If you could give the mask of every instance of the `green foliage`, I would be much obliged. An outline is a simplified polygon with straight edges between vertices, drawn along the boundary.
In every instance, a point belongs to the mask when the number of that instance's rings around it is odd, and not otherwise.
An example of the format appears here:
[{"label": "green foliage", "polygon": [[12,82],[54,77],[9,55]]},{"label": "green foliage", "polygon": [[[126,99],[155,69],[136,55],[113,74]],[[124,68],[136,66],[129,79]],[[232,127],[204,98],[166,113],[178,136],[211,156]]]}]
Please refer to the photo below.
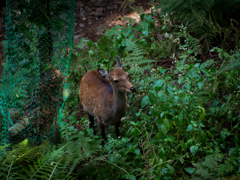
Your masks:
[{"label": "green foliage", "polygon": [[225,60],[224,61],[222,64],[220,69],[219,70],[217,75],[218,75],[224,72],[229,71],[229,70],[234,71],[239,68],[240,64],[240,54],[239,49],[236,49],[236,51],[231,50],[230,53],[219,48],[215,48],[211,51],[214,52],[215,52],[215,51],[219,53],[218,55],[221,60]]},{"label": "green foliage", "polygon": [[161,13],[160,16],[164,15],[166,18],[171,20],[174,24],[178,23],[182,23],[187,25],[189,31],[194,33],[194,36],[200,39],[204,39],[213,40],[213,36],[214,37],[220,36],[220,42],[223,42],[221,47],[225,48],[226,43],[229,42],[231,32],[235,34],[235,42],[237,46],[239,37],[239,33],[237,29],[236,31],[237,23],[238,15],[236,15],[240,7],[240,0],[227,1],[229,0],[217,0],[219,1],[211,0],[193,0],[189,1],[185,0],[158,0],[159,3],[154,6],[158,9],[161,9]]},{"label": "green foliage", "polygon": [[[33,148],[28,145],[28,141],[25,140],[14,148],[13,150],[6,152],[5,156],[1,157],[1,171],[0,175],[1,179],[13,179],[11,178],[32,179],[75,179],[73,172],[78,164],[83,164],[87,161],[94,156],[92,155],[97,152],[101,140],[87,141],[82,132],[76,133],[76,132],[71,134],[71,138],[67,132],[65,137],[68,142],[54,146],[46,145],[38,146]],[[64,133],[67,130],[63,130]]]},{"label": "green foliage", "polygon": [[202,162],[197,163],[193,163],[193,166],[196,167],[192,169],[196,170],[195,174],[197,177],[201,177],[201,179],[212,179],[216,178],[220,176],[224,173],[229,173],[230,176],[233,173],[239,174],[239,168],[237,168],[237,166],[239,159],[239,149],[231,148],[229,152],[229,154],[222,154],[217,150],[212,154],[205,157]]},{"label": "green foliage", "polygon": [[[96,179],[101,179],[97,172],[100,172],[101,176],[110,179],[186,179],[190,177],[197,179],[208,179],[224,177],[234,174],[239,174],[239,169],[236,163],[239,162],[239,120],[238,113],[239,93],[238,88],[239,80],[238,61],[239,51],[226,52],[219,48],[215,48],[211,52],[215,51],[219,52],[219,57],[225,53],[227,67],[223,65],[223,69],[218,70],[216,66],[217,62],[213,59],[208,59],[203,63],[197,58],[202,52],[201,39],[192,36],[187,27],[175,25],[171,32],[169,24],[160,25],[160,28],[154,26],[151,15],[141,15],[142,23],[121,27],[117,26],[105,33],[97,43],[88,42],[86,48],[82,49],[85,54],[79,62],[83,61],[90,70],[99,67],[112,68],[117,54],[122,56],[124,66],[131,76],[131,80],[137,89],[137,94],[130,94],[128,100],[129,107],[121,128],[123,136],[118,139],[112,138],[113,130],[109,129],[108,140],[101,152],[101,160],[97,161],[87,168],[83,178]],[[165,69],[159,66],[151,59],[160,58],[172,57],[173,68]],[[83,132],[93,139],[98,139],[98,136],[93,136],[92,131],[88,130],[86,117],[80,121],[84,126]],[[162,40],[154,35],[157,31],[164,35]],[[78,71],[78,78],[85,74]],[[233,64],[228,67],[228,60]],[[110,61],[104,64],[105,59]],[[96,162],[102,162],[101,166]],[[89,61],[84,60],[89,57]],[[103,158],[107,155],[107,160]]]},{"label": "green foliage", "polygon": [[145,71],[148,70],[150,71],[151,69],[151,65],[145,65],[141,67],[142,64],[151,63],[156,61],[154,60],[144,59],[144,55],[147,53],[142,49],[135,43],[129,39],[126,39],[126,47],[125,52],[128,54],[126,58],[125,57],[125,62],[123,65],[123,66],[127,66],[131,67],[129,71],[130,74],[134,74],[135,75],[140,74],[144,74]]}]

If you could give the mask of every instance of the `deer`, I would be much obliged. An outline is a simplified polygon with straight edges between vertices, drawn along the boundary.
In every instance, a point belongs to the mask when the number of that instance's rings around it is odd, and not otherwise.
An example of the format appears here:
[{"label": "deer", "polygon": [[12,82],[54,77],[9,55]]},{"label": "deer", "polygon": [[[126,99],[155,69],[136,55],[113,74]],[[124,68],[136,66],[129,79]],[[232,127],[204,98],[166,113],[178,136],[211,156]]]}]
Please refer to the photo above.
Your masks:
[{"label": "deer", "polygon": [[[96,70],[92,70],[83,75],[80,83],[79,96],[81,102],[83,106],[83,110],[88,114],[89,122],[89,128],[93,128],[93,134],[96,135],[96,132],[94,126],[94,117],[96,117],[96,121],[98,125],[99,131],[104,140],[106,139],[105,130],[105,123],[109,125],[114,125],[115,133],[118,139],[120,132],[119,134],[119,129],[121,118],[125,116],[127,107],[126,102],[126,93],[132,93],[136,91],[136,89],[129,80],[129,74],[122,70],[122,64],[117,56],[117,61],[116,68],[112,71],[110,73],[106,70],[100,68]],[[101,142],[102,146],[104,146],[104,141]]]}]

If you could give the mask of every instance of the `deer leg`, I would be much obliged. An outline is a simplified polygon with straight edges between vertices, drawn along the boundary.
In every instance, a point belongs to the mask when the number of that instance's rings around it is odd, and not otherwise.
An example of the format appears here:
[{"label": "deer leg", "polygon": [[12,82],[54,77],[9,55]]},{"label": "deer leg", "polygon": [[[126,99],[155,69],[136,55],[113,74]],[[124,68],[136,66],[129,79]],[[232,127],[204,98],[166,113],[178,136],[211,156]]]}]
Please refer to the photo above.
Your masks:
[{"label": "deer leg", "polygon": [[94,126],[94,116],[88,115],[89,119],[89,128],[92,128],[93,130],[93,134],[96,135],[96,132]]},{"label": "deer leg", "polygon": [[120,133],[119,132],[120,121],[114,125],[115,129],[115,132],[118,139]]},{"label": "deer leg", "polygon": [[106,124],[102,123],[102,121],[98,119],[98,123],[100,134],[103,138],[104,139],[101,144],[102,144],[103,147],[104,145],[104,141],[106,137],[105,134],[105,125]]}]

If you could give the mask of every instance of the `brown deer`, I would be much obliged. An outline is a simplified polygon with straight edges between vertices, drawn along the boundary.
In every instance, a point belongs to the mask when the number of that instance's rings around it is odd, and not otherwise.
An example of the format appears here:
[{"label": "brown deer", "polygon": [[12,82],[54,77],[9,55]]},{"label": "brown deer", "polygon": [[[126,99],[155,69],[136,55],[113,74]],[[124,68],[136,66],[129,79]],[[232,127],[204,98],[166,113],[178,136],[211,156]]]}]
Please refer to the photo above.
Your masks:
[{"label": "brown deer", "polygon": [[[119,128],[122,116],[125,116],[126,110],[126,93],[135,92],[136,88],[132,85],[128,78],[128,74],[122,70],[122,65],[118,57],[117,59],[117,64],[115,69],[110,73],[106,70],[102,69],[94,70],[88,72],[82,77],[80,85],[79,95],[84,111],[88,114],[90,123],[89,124],[89,128],[93,128],[94,134],[95,136],[96,134],[94,127],[94,117],[96,117],[101,136],[105,139],[106,138],[105,133],[105,123],[109,124],[114,125],[115,129],[116,136],[119,137]],[[104,145],[104,142],[101,144]]]}]

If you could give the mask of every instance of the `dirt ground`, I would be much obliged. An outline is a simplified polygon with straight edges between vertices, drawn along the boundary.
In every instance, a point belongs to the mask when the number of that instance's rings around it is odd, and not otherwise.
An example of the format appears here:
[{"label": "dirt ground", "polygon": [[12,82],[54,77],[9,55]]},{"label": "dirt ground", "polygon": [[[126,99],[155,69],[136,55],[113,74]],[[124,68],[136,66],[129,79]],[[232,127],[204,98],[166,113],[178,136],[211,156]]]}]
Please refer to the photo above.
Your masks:
[{"label": "dirt ground", "polygon": [[99,41],[99,35],[104,33],[106,29],[110,29],[114,26],[118,25],[122,26],[128,22],[121,20],[121,17],[126,16],[130,17],[139,21],[139,16],[133,10],[130,6],[139,10],[145,10],[149,9],[149,0],[135,0],[135,3],[129,4],[124,8],[123,3],[125,1],[113,0],[94,0],[90,1],[88,0],[84,0],[80,1],[78,0],[76,4],[75,11],[75,21],[74,40],[75,44],[82,37],[95,42]]}]

